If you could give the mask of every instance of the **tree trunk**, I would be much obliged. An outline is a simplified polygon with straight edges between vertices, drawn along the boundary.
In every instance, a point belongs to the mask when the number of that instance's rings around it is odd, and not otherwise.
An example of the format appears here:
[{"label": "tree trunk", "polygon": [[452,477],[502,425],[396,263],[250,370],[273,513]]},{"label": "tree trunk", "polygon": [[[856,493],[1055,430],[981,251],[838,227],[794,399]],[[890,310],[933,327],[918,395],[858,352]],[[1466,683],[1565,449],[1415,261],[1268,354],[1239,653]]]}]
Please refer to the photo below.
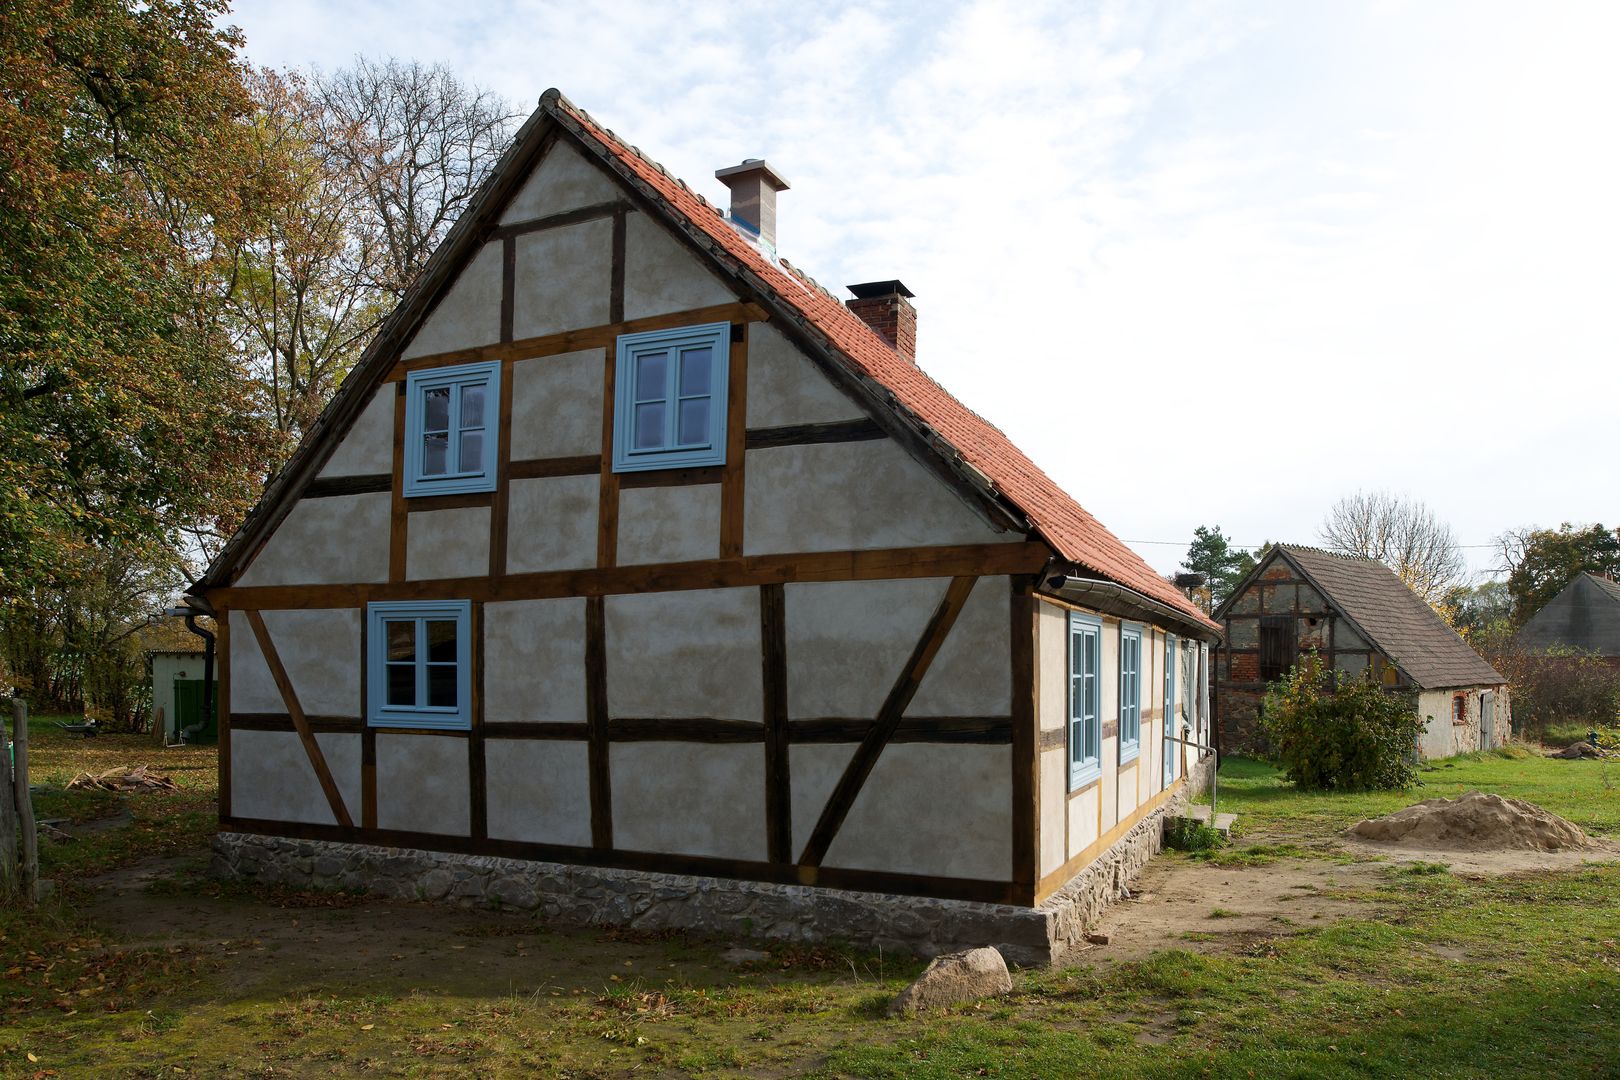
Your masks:
[{"label": "tree trunk", "polygon": [[13,779],[18,823],[21,835],[20,849],[21,853],[19,880],[23,899],[30,904],[38,899],[38,869],[37,829],[32,808],[28,777],[28,751],[27,704],[21,697],[13,697],[15,761],[13,765]]},{"label": "tree trunk", "polygon": [[18,893],[20,881],[20,869],[18,865],[17,816],[13,792],[10,742],[5,733],[3,721],[0,721],[0,903],[11,901]]}]

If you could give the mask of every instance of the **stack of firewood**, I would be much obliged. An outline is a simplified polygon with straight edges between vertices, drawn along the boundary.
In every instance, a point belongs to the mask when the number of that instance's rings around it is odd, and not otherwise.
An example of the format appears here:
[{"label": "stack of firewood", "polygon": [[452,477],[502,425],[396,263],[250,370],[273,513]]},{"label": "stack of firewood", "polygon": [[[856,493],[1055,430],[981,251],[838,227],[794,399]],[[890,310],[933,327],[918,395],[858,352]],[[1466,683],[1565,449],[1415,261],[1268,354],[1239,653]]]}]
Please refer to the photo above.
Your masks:
[{"label": "stack of firewood", "polygon": [[153,772],[145,765],[130,767],[118,767],[99,774],[86,772],[76,775],[67,785],[68,789],[96,789],[117,792],[179,791],[178,787],[169,776]]}]

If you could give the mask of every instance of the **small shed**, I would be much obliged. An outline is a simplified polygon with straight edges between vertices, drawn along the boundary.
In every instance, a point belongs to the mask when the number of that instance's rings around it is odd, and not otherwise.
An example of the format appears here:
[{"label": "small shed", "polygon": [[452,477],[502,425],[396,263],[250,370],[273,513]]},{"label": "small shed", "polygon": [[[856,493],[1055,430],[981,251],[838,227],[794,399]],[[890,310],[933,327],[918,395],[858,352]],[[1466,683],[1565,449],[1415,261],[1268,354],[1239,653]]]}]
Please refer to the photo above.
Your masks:
[{"label": "small shed", "polygon": [[1611,665],[1620,666],[1620,584],[1609,575],[1586,572],[1579,574],[1562,590],[1528,620],[1518,635],[1519,644],[1528,651],[1541,652],[1559,648],[1571,649],[1605,658]]},{"label": "small shed", "polygon": [[[218,738],[217,721],[218,695],[205,693],[205,652],[201,649],[150,650],[147,655],[151,674],[154,718],[161,715],[165,742],[214,743]],[[212,715],[205,715],[207,701],[213,702]]]}]

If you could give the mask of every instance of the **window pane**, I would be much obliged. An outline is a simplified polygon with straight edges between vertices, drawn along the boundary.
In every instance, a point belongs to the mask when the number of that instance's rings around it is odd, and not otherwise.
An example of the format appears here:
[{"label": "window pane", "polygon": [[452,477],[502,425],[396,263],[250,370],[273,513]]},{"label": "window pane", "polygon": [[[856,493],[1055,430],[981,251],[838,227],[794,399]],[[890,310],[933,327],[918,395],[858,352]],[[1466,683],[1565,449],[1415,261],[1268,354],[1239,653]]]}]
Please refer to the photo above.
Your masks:
[{"label": "window pane", "polygon": [[460,437],[459,472],[483,472],[484,431],[464,431]]},{"label": "window pane", "polygon": [[457,661],[456,646],[456,622],[452,620],[431,620],[426,623],[428,641],[427,658],[431,663],[453,663]]},{"label": "window pane", "polygon": [[682,445],[709,445],[708,425],[710,400],[706,397],[687,400],[682,400],[679,404],[679,427],[677,441]]},{"label": "window pane", "polygon": [[679,391],[680,396],[707,396],[710,392],[711,384],[712,350],[707,346],[699,348],[683,350],[681,356]]},{"label": "window pane", "polygon": [[441,475],[447,471],[447,458],[448,435],[443,433],[425,435],[423,448],[422,471],[423,475]]},{"label": "window pane", "polygon": [[664,426],[665,406],[661,401],[648,404],[636,405],[634,417],[633,448],[638,449],[655,449],[664,446]]},{"label": "window pane", "polygon": [[428,689],[428,705],[436,707],[455,707],[457,703],[457,667],[453,664],[431,664],[427,666]]},{"label": "window pane", "polygon": [[387,660],[411,662],[415,660],[415,624],[413,620],[391,620],[384,623],[387,643]]},{"label": "window pane", "polygon": [[638,355],[635,360],[635,401],[653,401],[665,398],[667,391],[667,353],[659,352]]},{"label": "window pane", "polygon": [[450,387],[440,387],[427,389],[424,394],[424,419],[424,431],[440,431],[448,429]]},{"label": "window pane", "polygon": [[484,418],[486,394],[486,386],[482,383],[463,386],[461,390],[461,413],[460,426],[465,427],[482,427],[485,423]]},{"label": "window pane", "polygon": [[415,663],[388,663],[387,668],[387,704],[391,706],[403,706],[410,707],[415,705]]}]

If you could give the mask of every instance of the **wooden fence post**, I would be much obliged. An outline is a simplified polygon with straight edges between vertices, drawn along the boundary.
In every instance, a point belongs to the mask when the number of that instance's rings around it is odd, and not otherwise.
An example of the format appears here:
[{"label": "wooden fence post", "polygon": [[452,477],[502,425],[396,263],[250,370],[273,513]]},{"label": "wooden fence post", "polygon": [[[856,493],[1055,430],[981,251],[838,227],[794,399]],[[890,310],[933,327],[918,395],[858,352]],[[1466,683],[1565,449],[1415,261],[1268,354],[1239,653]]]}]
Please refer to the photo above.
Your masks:
[{"label": "wooden fence post", "polygon": [[28,904],[38,900],[38,870],[37,829],[32,808],[28,777],[28,747],[27,704],[21,697],[13,697],[13,706],[15,761],[13,767],[13,781],[18,822],[21,834],[20,880],[22,897]]},{"label": "wooden fence post", "polygon": [[3,721],[0,721],[0,902],[8,902],[17,895],[19,887],[18,849],[17,842],[18,826],[12,779],[10,741],[6,734]]}]

